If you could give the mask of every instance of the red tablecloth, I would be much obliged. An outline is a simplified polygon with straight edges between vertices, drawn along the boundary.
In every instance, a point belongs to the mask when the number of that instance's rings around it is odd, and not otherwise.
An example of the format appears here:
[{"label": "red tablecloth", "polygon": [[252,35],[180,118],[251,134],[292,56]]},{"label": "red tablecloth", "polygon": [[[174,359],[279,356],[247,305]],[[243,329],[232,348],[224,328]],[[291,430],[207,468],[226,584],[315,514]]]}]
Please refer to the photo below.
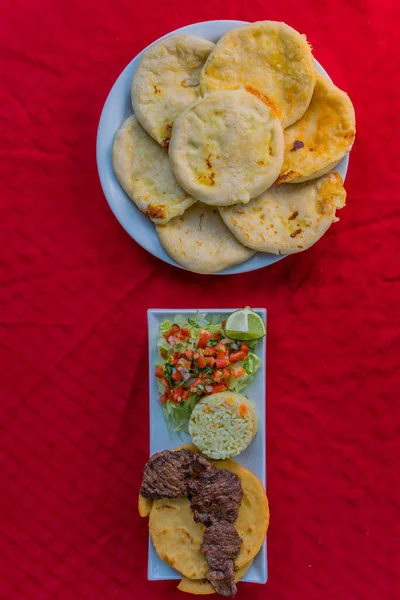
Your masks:
[{"label": "red tablecloth", "polygon": [[[238,598],[285,600],[396,600],[400,597],[399,530],[399,413],[399,327],[400,129],[399,6],[397,0],[284,1],[272,3],[217,0],[212,2],[44,1],[1,0],[0,29],[1,192],[0,297],[0,598],[15,600],[85,600],[181,597],[174,582],[147,583],[147,526],[136,513],[137,491],[148,452],[147,307],[195,307],[251,304],[268,308],[268,487],[272,517],[268,541],[270,577],[267,586],[241,585]],[[215,18],[284,20],[307,34],[317,56],[338,85],[348,91],[356,107],[358,131],[347,182],[348,204],[339,221],[313,249],[260,271],[239,276],[201,277],[172,268],[149,255],[127,236],[110,212],[99,185],[95,161],[96,128],[104,100],[118,74],[137,52],[157,37],[184,24]]]}]

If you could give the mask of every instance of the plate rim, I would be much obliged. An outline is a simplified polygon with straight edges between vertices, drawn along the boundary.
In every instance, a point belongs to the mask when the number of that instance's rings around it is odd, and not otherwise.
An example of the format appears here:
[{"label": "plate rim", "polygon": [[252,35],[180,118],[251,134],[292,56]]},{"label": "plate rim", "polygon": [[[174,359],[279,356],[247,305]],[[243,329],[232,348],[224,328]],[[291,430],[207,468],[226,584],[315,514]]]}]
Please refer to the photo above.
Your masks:
[{"label": "plate rim", "polygon": [[[120,206],[121,200],[115,202],[111,189],[111,180],[117,181],[112,166],[112,142],[118,130],[114,131],[112,135],[111,148],[108,143],[110,135],[106,123],[108,113],[114,105],[112,99],[116,89],[120,86],[134,65],[146,50],[161,40],[180,33],[186,33],[190,34],[189,29],[207,26],[212,28],[232,25],[231,29],[251,23],[251,21],[247,21],[228,19],[217,19],[196,22],[178,28],[163,35],[152,42],[131,59],[115,80],[107,96],[101,111],[96,137],[96,160],[97,170],[103,194],[114,216],[125,231],[137,244],[156,258],[168,264],[190,273],[194,272],[180,265],[169,256],[158,241],[154,249],[144,240],[139,241],[133,232],[131,220],[122,216]],[[243,262],[216,273],[206,274],[215,276],[222,275],[229,275],[250,272],[270,266],[283,259],[288,255],[278,255],[256,252],[253,256]],[[138,223],[137,227],[141,228],[140,220],[141,218],[140,211],[118,183],[120,196],[124,197],[127,202],[134,210],[138,217]],[[348,169],[350,152],[344,156],[335,168],[341,168],[343,182],[345,181]],[[331,77],[317,59],[313,56],[317,69],[324,73],[332,81]],[[128,94],[131,114],[134,114]],[[149,225],[155,227],[150,220]],[[197,272],[196,275],[205,275]],[[194,32],[194,35],[202,36]],[[268,256],[268,262],[265,261]]]}]

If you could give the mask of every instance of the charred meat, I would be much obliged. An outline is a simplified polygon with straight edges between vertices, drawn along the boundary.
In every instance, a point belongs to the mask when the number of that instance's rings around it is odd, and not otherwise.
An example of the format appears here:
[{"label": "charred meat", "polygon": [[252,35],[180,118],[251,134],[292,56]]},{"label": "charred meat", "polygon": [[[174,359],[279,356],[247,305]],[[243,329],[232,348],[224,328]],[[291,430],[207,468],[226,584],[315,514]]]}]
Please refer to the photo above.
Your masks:
[{"label": "charred meat", "polygon": [[167,450],[162,452],[154,454],[147,463],[145,467],[140,493],[143,497],[155,499],[167,498],[171,499],[188,495],[188,484],[202,473],[212,469],[211,465],[207,460],[192,452],[185,450],[181,450],[172,452]]},{"label": "charred meat", "polygon": [[208,525],[221,521],[232,523],[237,519],[239,508],[242,500],[243,494],[241,483],[239,477],[235,474],[226,470],[217,470],[213,469],[199,474],[197,478],[189,483],[188,490],[191,497],[191,507],[194,512],[194,520]]},{"label": "charred meat", "polygon": [[204,534],[201,550],[210,565],[210,569],[207,573],[207,578],[213,586],[216,592],[224,596],[234,596],[236,592],[236,586],[234,576],[234,559],[238,556],[242,542],[233,524],[226,522],[220,522],[208,527]]}]

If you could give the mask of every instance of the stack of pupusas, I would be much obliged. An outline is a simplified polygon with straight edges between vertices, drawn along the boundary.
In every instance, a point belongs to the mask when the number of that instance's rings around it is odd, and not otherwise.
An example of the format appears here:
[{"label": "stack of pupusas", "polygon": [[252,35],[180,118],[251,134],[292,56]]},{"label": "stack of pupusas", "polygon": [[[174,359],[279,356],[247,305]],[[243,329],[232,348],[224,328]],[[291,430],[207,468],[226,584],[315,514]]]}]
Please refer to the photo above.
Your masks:
[{"label": "stack of pupusas", "polygon": [[210,594],[216,592],[225,596],[234,596],[236,592],[236,583],[245,575],[262,546],[269,523],[269,512],[267,499],[262,484],[252,473],[231,460],[211,461],[202,456],[194,445],[190,444],[172,451],[163,451],[152,456],[145,467],[139,499],[139,512],[142,517],[149,516],[149,528],[154,546],[159,557],[183,575],[178,587],[182,591],[195,594]]},{"label": "stack of pupusas", "polygon": [[133,79],[131,93],[134,115],[127,119],[116,136],[113,149],[113,162],[116,175],[128,196],[154,221],[160,241],[167,253],[182,266],[197,272],[216,272],[249,259],[256,251],[277,254],[300,252],[314,244],[336,220],[336,209],[344,207],[346,195],[340,175],[331,171],[352,147],[355,135],[355,114],[350,98],[324,76],[316,72],[311,49],[304,36],[283,22],[262,21],[231,30],[215,44],[206,40],[186,35],[173,35],[151,46],[143,55]]}]

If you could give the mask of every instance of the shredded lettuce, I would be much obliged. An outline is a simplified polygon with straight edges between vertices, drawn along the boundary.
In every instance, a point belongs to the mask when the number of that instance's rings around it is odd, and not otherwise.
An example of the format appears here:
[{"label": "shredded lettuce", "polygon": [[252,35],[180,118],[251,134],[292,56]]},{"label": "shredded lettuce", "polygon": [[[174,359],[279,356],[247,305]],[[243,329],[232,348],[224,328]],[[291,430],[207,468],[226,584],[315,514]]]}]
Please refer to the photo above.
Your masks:
[{"label": "shredded lettuce", "polygon": [[182,431],[188,432],[188,424],[193,410],[196,404],[199,399],[198,395],[192,393],[185,402],[175,403],[168,400],[162,407],[164,416],[170,435],[173,431],[178,433]]},{"label": "shredded lettuce", "polygon": [[158,378],[156,378],[156,382],[158,391],[161,395],[163,395],[165,391],[165,389],[160,379]]},{"label": "shredded lettuce", "polygon": [[168,320],[164,320],[160,325],[160,331],[161,335],[162,335],[171,329],[172,325],[170,321]]},{"label": "shredded lettuce", "polygon": [[246,387],[250,384],[261,365],[261,361],[259,357],[253,352],[249,352],[247,359],[244,361],[243,366],[247,374],[246,376],[238,380],[238,391],[240,391]]},{"label": "shredded lettuce", "polygon": [[167,354],[165,358],[167,358],[171,355],[173,351],[173,347],[162,337],[161,337],[157,344],[160,358],[163,362],[164,358],[161,355],[161,351],[162,351]]},{"label": "shredded lettuce", "polygon": [[246,342],[248,346],[250,354],[251,353],[256,353],[258,342],[258,340],[253,340],[255,341],[248,341]]}]

